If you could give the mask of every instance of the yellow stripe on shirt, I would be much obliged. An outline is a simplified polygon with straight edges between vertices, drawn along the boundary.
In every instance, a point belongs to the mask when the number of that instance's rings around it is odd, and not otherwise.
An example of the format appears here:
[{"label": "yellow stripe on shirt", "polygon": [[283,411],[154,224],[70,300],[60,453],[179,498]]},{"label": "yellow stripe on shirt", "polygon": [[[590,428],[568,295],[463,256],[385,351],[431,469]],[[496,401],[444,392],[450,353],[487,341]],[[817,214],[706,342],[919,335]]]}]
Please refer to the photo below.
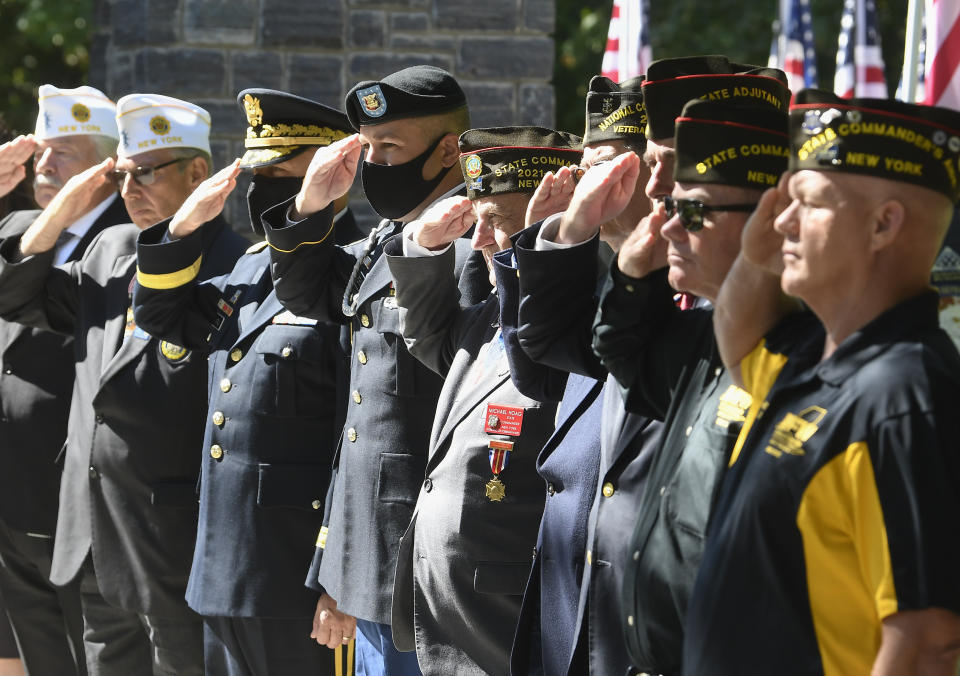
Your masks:
[{"label": "yellow stripe on shirt", "polygon": [[789,360],[786,355],[767,350],[765,338],[740,362],[741,375],[744,383],[744,390],[751,395],[752,401],[729,461],[728,466],[733,466],[737,460],[744,444],[747,436],[765,403],[766,397],[783,368]]}]

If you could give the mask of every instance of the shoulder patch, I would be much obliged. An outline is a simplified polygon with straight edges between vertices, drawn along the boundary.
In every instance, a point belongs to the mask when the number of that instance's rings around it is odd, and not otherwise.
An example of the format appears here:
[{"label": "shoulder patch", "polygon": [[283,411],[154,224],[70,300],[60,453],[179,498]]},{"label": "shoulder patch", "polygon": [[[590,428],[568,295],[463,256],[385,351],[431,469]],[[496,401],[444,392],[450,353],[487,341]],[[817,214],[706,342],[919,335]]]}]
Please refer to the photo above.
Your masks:
[{"label": "shoulder patch", "polygon": [[252,254],[257,253],[267,247],[268,243],[264,240],[264,241],[257,242],[252,245],[246,249],[245,254]]}]

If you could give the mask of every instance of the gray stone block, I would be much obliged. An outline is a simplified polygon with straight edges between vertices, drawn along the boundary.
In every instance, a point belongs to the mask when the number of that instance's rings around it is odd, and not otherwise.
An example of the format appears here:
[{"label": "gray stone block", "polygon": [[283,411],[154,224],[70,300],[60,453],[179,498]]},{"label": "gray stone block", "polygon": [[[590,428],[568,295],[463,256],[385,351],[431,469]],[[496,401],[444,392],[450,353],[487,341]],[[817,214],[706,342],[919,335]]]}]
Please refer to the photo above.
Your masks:
[{"label": "gray stone block", "polygon": [[115,0],[112,5],[111,19],[113,32],[112,36],[114,45],[121,46],[139,45],[145,41],[145,32],[147,13],[146,0]]},{"label": "gray stone block", "polygon": [[211,136],[226,137],[232,140],[244,138],[247,127],[245,115],[239,106],[233,100],[215,99],[192,99],[192,102],[206,109],[211,114]]},{"label": "gray stone block", "polygon": [[348,80],[356,81],[366,79],[379,79],[393,72],[415,65],[432,65],[451,71],[453,63],[452,57],[446,55],[428,54],[409,54],[372,53],[368,54],[353,54],[349,56],[347,69],[348,75]]},{"label": "gray stone block", "polygon": [[184,26],[186,40],[193,43],[252,44],[255,38],[255,26],[258,3],[254,0],[186,0]]},{"label": "gray stone block", "polygon": [[475,128],[508,125],[513,124],[516,99],[516,87],[511,84],[466,82],[462,81],[460,83],[466,94],[471,121],[471,126]]},{"label": "gray stone block", "polygon": [[381,48],[385,46],[386,24],[386,14],[381,11],[353,11],[349,13],[348,34],[348,43],[351,47],[368,48]]},{"label": "gray stone block", "polygon": [[89,59],[88,83],[92,86],[97,88],[105,92],[109,89],[108,74],[107,56],[109,44],[109,35],[104,33],[99,33],[94,35],[90,46]]},{"label": "gray stone block", "polygon": [[556,17],[556,0],[523,0],[523,9],[524,25],[527,29],[544,33],[553,33],[555,29]]},{"label": "gray stone block", "polygon": [[457,37],[448,35],[425,34],[411,34],[395,33],[391,35],[390,46],[395,49],[412,50],[434,50],[451,53],[455,52],[459,41]]},{"label": "gray stone block", "polygon": [[150,44],[166,44],[178,42],[180,38],[180,0],[146,0],[147,9],[146,14],[146,42]]},{"label": "gray stone block", "polygon": [[453,29],[513,31],[517,28],[517,0],[483,0],[479,2],[465,2],[461,0],[435,0],[435,15],[437,28]]},{"label": "gray stone block", "polygon": [[387,6],[391,8],[425,8],[431,6],[431,0],[349,0],[349,6],[354,7]]},{"label": "gray stone block", "polygon": [[390,28],[391,32],[398,31],[425,31],[430,29],[430,17],[428,14],[419,12],[392,12],[390,16]]},{"label": "gray stone block", "polygon": [[341,108],[343,103],[342,60],[339,55],[326,55],[292,54],[289,58],[288,66],[289,92],[306,97],[337,108]]},{"label": "gray stone block", "polygon": [[[519,107],[517,124],[528,125],[537,125],[552,128],[555,120],[555,96],[553,86],[545,84],[522,84],[519,88]],[[581,135],[584,130],[566,130]]]},{"label": "gray stone block", "polygon": [[554,57],[554,45],[551,39],[544,37],[485,38],[464,37],[461,42],[457,63],[457,72],[463,76],[481,79],[538,79],[547,80],[552,76]]},{"label": "gray stone block", "polygon": [[307,2],[300,0],[263,0],[260,22],[260,40],[264,46],[343,48],[344,19],[343,4],[341,0],[311,0]]},{"label": "gray stone block", "polygon": [[136,77],[134,54],[113,50],[107,69],[107,87],[105,91],[115,100],[140,88],[136,85],[141,81]]},{"label": "gray stone block", "polygon": [[198,95],[211,96],[228,96],[226,89],[226,71],[224,54],[218,50],[204,49],[175,49],[147,48],[136,54],[137,85],[147,90],[174,96],[187,97]]},{"label": "gray stone block", "polygon": [[282,80],[283,72],[281,55],[275,51],[234,51],[231,56],[231,60],[233,95],[244,89],[253,87],[264,88],[282,89]]}]

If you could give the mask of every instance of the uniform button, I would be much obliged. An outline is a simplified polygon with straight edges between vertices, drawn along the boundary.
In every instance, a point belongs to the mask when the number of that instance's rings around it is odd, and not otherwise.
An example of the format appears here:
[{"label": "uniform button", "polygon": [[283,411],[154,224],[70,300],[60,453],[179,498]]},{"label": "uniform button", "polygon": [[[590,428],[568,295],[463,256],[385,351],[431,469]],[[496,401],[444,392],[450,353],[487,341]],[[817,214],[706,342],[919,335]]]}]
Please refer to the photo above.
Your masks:
[{"label": "uniform button", "polygon": [[319,510],[322,505],[321,501],[317,499],[312,502],[311,505],[314,510]]},{"label": "uniform button", "polygon": [[5,374],[9,375],[13,373],[12,369],[9,366],[4,368],[4,374]]},{"label": "uniform button", "polygon": [[97,414],[95,418],[96,423],[99,424],[103,424],[104,420],[103,416],[99,414]]},{"label": "uniform button", "polygon": [[352,396],[353,400],[356,404],[360,404],[362,402],[362,398],[360,394],[357,390],[352,391]]},{"label": "uniform button", "polygon": [[243,356],[243,352],[239,347],[230,352],[230,359],[234,362],[239,362]]},{"label": "uniform button", "polygon": [[723,370],[722,367],[717,367],[715,370],[715,377],[720,377],[720,374],[721,376]]},{"label": "uniform button", "polygon": [[552,483],[548,483],[547,487],[547,491],[549,495],[554,496],[556,491],[554,486]]},{"label": "uniform button", "polygon": [[665,493],[665,486],[661,486],[659,492],[662,497]]},{"label": "uniform button", "polygon": [[358,435],[356,429],[351,427],[347,432],[347,437],[350,442],[356,442]]},{"label": "uniform button", "polygon": [[369,316],[365,314],[361,314],[360,319],[361,325],[366,328],[370,326],[370,320]]},{"label": "uniform button", "polygon": [[293,350],[291,346],[287,345],[282,348],[281,352],[281,356],[286,359],[293,355]]},{"label": "uniform button", "polygon": [[639,559],[640,554],[639,550],[638,550],[633,553],[633,557],[632,557],[634,561],[638,561]]},{"label": "uniform button", "polygon": [[691,434],[693,429],[692,426],[688,426],[685,431],[685,434],[688,438]]},{"label": "uniform button", "polygon": [[630,615],[627,617],[627,621],[628,625],[632,627],[634,624],[634,616]]},{"label": "uniform button", "polygon": [[219,426],[223,425],[225,421],[225,417],[223,413],[219,411],[215,411],[212,415],[212,421],[215,425]]},{"label": "uniform button", "polygon": [[89,466],[88,470],[89,476],[91,479],[95,479],[99,476],[98,472],[94,466]]},{"label": "uniform button", "polygon": [[631,284],[626,284],[624,288],[627,292],[632,293],[635,291],[635,287]]},{"label": "uniform button", "polygon": [[430,478],[426,478],[424,481],[423,486],[425,492],[429,492],[432,491],[433,486],[433,482]]},{"label": "uniform button", "polygon": [[615,492],[615,486],[610,482],[603,484],[602,493],[604,497],[609,498],[613,496]]},{"label": "uniform button", "polygon": [[221,391],[225,393],[230,391],[232,387],[232,384],[229,378],[223,378],[220,382],[220,387]]},{"label": "uniform button", "polygon": [[358,361],[362,364],[366,364],[367,362],[367,357],[364,351],[360,350],[357,354]]},{"label": "uniform button", "polygon": [[210,453],[211,457],[216,460],[220,460],[223,456],[223,450],[221,446],[217,444],[211,445]]}]

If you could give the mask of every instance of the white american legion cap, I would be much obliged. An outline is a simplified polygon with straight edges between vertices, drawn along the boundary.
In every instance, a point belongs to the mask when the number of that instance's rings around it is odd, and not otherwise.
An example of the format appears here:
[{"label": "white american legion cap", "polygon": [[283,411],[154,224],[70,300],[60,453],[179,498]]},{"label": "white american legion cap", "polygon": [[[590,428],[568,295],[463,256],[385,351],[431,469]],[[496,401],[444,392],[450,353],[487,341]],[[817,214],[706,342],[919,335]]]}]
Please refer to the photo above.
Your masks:
[{"label": "white american legion cap", "polygon": [[116,121],[120,134],[118,157],[128,157],[158,149],[183,147],[197,149],[210,153],[209,137],[211,117],[206,110],[189,102],[158,94],[131,94],[123,97],[117,102]]},{"label": "white american legion cap", "polygon": [[115,119],[116,105],[98,89],[86,86],[70,89],[62,89],[49,84],[40,85],[38,93],[39,114],[37,120],[35,135],[38,139],[45,140],[59,137],[77,135],[101,135],[120,140]]}]

